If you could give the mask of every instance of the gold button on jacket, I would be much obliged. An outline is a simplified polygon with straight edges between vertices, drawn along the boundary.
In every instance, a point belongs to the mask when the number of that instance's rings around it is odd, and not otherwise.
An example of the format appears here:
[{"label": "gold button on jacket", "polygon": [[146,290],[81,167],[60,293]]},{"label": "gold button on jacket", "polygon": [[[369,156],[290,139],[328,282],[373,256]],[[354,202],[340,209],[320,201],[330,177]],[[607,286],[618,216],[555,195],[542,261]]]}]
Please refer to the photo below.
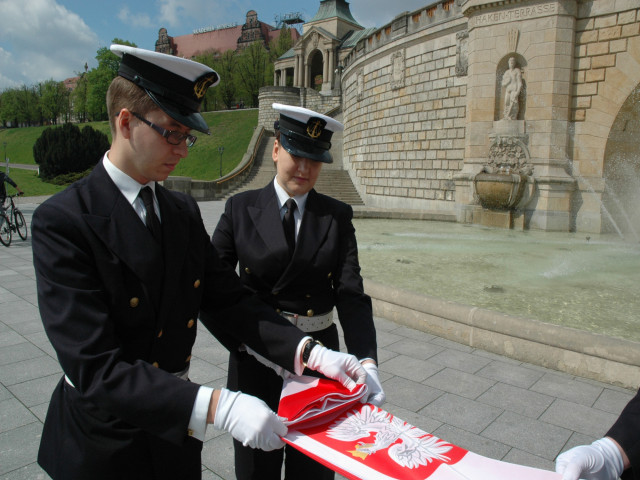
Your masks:
[{"label": "gold button on jacket", "polygon": [[136,308],[139,304],[139,298],[137,297],[132,297],[129,302],[130,307],[132,308]]}]

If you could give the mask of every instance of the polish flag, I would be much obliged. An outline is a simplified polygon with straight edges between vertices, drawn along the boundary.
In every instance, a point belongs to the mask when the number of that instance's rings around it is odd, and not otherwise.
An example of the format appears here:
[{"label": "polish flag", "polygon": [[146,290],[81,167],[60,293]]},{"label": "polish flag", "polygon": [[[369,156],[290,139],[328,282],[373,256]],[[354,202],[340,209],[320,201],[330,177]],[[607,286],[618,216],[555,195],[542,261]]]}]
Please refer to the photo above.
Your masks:
[{"label": "polish flag", "polygon": [[360,402],[366,393],[366,385],[359,385],[351,392],[339,383],[331,380],[302,376],[289,378],[284,382],[278,415],[284,418],[289,430],[283,441],[347,478],[355,480],[535,480],[561,480],[561,475],[552,472],[499,461],[478,455],[447,442],[405,422],[379,407]]}]

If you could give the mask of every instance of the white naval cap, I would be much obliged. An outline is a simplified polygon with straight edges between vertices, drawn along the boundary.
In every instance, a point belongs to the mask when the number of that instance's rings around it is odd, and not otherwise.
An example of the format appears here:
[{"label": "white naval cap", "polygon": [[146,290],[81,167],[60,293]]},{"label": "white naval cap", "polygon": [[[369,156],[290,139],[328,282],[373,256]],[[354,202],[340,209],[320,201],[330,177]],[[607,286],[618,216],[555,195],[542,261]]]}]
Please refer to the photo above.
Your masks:
[{"label": "white naval cap", "polygon": [[344,131],[344,125],[338,121],[330,117],[302,107],[273,103],[272,108],[280,114],[279,120],[275,122],[274,128],[280,131],[280,140],[284,149],[292,155],[326,163],[332,163],[332,158],[329,151],[331,147],[331,138],[334,132]]}]

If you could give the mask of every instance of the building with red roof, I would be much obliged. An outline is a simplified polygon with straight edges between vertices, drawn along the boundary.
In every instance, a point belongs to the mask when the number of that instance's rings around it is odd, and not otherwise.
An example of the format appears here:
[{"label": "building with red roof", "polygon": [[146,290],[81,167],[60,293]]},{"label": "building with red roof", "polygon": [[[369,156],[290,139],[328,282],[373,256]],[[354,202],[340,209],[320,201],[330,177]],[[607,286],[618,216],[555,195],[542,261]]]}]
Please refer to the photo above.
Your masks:
[{"label": "building with red roof", "polygon": [[[258,13],[251,9],[246,15],[246,19],[243,25],[232,24],[201,28],[188,35],[170,36],[164,27],[159,30],[158,40],[156,42],[155,51],[182,57],[189,58],[214,50],[222,52],[229,50],[240,50],[253,42],[260,41],[268,48],[271,41],[278,38],[282,30],[274,27],[258,20]],[[294,43],[300,38],[300,33],[294,28],[290,28],[291,36]]]}]

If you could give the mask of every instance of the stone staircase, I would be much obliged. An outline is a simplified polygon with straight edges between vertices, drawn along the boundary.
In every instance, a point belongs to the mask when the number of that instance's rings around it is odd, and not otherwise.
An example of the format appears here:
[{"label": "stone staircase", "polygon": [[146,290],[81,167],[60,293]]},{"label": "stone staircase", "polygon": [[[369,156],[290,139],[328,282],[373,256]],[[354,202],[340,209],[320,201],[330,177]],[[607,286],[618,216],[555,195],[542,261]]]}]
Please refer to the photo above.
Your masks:
[{"label": "stone staircase", "polygon": [[[333,159],[337,163],[324,165],[315,186],[316,191],[340,200],[350,205],[365,205],[352,182],[348,172],[342,169],[341,159]],[[245,182],[230,190],[224,197],[224,200],[235,194],[244,191],[263,188],[274,178],[276,171],[271,155],[275,137],[273,136],[265,135],[260,146],[251,172]]]}]

